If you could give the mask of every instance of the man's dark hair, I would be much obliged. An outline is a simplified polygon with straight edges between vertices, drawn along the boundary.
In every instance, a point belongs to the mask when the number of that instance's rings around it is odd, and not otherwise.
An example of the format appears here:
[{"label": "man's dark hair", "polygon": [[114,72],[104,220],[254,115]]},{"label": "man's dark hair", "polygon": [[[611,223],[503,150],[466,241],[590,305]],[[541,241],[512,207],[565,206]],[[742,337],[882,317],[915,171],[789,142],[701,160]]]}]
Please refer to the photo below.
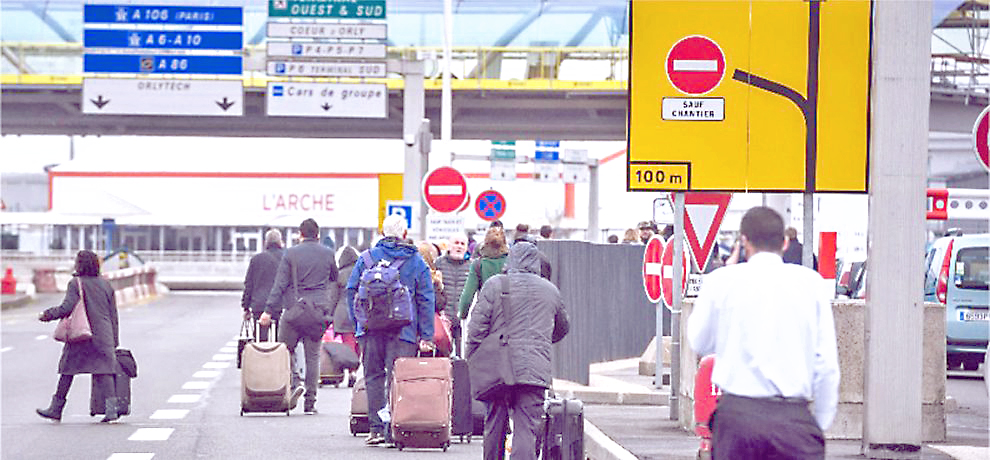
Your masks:
[{"label": "man's dark hair", "polygon": [[782,218],[776,211],[767,207],[754,207],[747,211],[743,217],[740,226],[740,231],[756,249],[774,252],[778,252],[782,249],[784,242],[784,226]]},{"label": "man's dark hair", "polygon": [[99,276],[100,272],[100,259],[98,255],[91,251],[87,250],[82,250],[77,253],[75,264],[76,276]]},{"label": "man's dark hair", "polygon": [[319,227],[315,220],[311,218],[308,218],[301,223],[299,229],[301,234],[303,238],[316,238],[318,235]]},{"label": "man's dark hair", "polygon": [[526,234],[529,232],[529,228],[528,224],[521,223],[516,225],[516,233],[519,234]]},{"label": "man's dark hair", "polygon": [[504,228],[504,226],[502,222],[500,220],[496,219],[497,220],[494,220],[490,223],[489,228],[497,227],[502,228]]},{"label": "man's dark hair", "polygon": [[617,235],[613,234],[610,234],[607,239],[608,243],[615,244],[619,242],[619,239]]},{"label": "man's dark hair", "polygon": [[542,225],[539,231],[540,236],[546,239],[547,239],[551,238],[553,230],[551,226],[549,225]]}]

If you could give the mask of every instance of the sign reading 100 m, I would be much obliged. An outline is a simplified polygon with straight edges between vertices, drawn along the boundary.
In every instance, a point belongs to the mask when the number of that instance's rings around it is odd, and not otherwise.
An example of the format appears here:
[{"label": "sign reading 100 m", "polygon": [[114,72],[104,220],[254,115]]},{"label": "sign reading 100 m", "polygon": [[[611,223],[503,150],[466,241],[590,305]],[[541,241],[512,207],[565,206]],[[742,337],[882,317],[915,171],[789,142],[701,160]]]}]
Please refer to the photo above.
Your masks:
[{"label": "sign reading 100 m", "polygon": [[339,18],[362,19],[386,19],[386,0],[269,0],[268,17],[304,18]]}]

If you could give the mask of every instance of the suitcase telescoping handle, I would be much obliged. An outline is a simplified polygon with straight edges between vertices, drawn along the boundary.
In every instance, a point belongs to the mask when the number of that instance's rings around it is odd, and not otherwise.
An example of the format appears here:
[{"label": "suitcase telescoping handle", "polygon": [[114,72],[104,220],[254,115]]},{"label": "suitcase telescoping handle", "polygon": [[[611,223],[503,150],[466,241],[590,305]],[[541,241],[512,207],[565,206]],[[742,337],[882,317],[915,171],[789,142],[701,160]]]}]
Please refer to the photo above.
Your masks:
[{"label": "suitcase telescoping handle", "polygon": [[[277,342],[277,337],[279,320],[272,319],[269,327],[268,342]],[[259,320],[252,319],[253,325],[253,336],[254,340],[260,342],[260,336],[261,338],[260,330],[261,326]]]}]

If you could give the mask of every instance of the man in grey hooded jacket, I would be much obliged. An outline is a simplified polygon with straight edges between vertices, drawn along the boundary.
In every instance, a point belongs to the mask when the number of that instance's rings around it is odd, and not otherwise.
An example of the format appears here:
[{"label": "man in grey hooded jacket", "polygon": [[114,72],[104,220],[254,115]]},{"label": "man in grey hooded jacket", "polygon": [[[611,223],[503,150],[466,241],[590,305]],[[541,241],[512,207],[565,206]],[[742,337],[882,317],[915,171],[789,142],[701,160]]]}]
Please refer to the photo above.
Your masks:
[{"label": "man in grey hooded jacket", "polygon": [[[503,389],[486,403],[487,408],[484,439],[484,459],[502,459],[510,412],[514,423],[512,459],[535,459],[539,423],[543,415],[544,392],[551,385],[551,344],[559,341],[567,334],[569,327],[566,311],[559,291],[552,283],[540,277],[541,266],[539,252],[534,244],[527,242],[518,242],[510,248],[506,268],[507,273],[493,276],[484,284],[477,303],[472,312],[466,344],[466,356],[471,358],[485,337],[491,334],[507,334],[512,371],[516,383]],[[508,281],[508,307],[502,303],[503,279]]]}]

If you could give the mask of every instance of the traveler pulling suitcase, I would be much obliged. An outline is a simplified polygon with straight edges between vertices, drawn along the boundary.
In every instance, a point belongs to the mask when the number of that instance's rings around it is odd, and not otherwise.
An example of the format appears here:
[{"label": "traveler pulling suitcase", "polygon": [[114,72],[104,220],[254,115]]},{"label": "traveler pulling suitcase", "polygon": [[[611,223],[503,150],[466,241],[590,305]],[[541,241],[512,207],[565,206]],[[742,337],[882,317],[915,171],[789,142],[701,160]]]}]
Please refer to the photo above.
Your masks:
[{"label": "traveler pulling suitcase", "polygon": [[[115,374],[112,375],[117,401],[117,410],[119,416],[130,415],[131,382],[131,378],[117,365]],[[100,415],[105,413],[105,397],[96,384],[96,379],[92,379],[91,392],[90,412],[91,416]]]},{"label": "traveler pulling suitcase", "polygon": [[370,424],[368,416],[368,408],[367,393],[365,379],[361,378],[356,383],[353,388],[349,421],[350,431],[353,435],[368,433],[370,430]]},{"label": "traveler pulling suitcase", "polygon": [[[241,415],[252,412],[283,412],[289,416],[290,406],[291,389],[290,359],[289,352],[284,343],[272,341],[264,342],[255,341],[246,344],[242,358],[241,389]],[[275,334],[270,334],[270,339],[275,341]]]},{"label": "traveler pulling suitcase", "polygon": [[584,460],[583,440],[584,436],[583,411],[583,403],[576,399],[566,399],[555,396],[546,400],[544,404],[546,412],[545,417],[545,436],[543,441],[542,460]]},{"label": "traveler pulling suitcase", "polygon": [[439,448],[445,451],[450,444],[451,426],[451,364],[449,358],[397,358],[394,364],[392,385],[389,393],[392,437],[397,448]]},{"label": "traveler pulling suitcase", "polygon": [[331,385],[338,386],[344,380],[345,376],[343,369],[338,368],[331,356],[326,347],[329,343],[321,344],[319,365],[320,367],[320,385]]}]

